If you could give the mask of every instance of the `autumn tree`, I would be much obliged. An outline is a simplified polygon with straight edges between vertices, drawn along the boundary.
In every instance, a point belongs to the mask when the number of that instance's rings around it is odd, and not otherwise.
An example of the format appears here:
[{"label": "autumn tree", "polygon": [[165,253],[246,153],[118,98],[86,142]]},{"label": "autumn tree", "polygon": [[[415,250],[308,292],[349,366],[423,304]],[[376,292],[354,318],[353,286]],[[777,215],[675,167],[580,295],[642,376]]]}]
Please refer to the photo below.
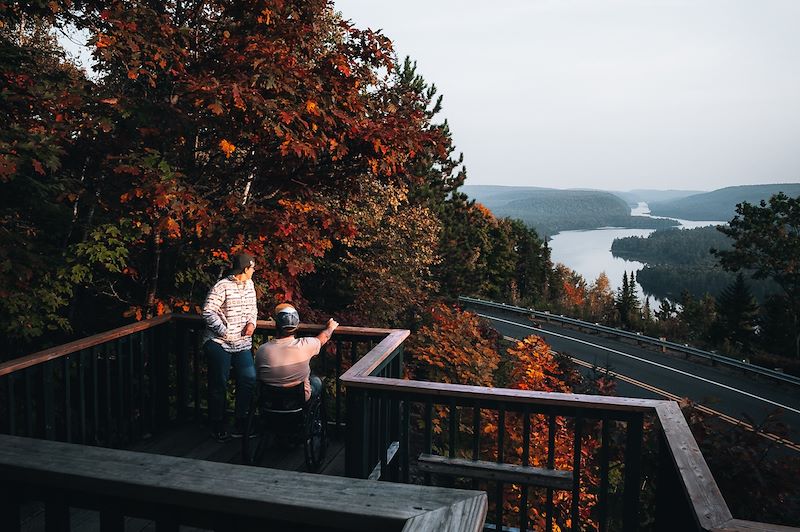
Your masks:
[{"label": "autumn tree", "polygon": [[350,323],[374,326],[404,325],[410,326],[419,321],[422,307],[430,304],[438,286],[432,270],[441,260],[438,251],[439,236],[441,229],[439,219],[424,205],[412,202],[405,187],[381,185],[364,179],[358,186],[359,194],[352,194],[349,189],[344,195],[333,198],[336,211],[358,229],[352,236],[341,240],[301,285],[315,307],[337,312]]},{"label": "autumn tree", "polygon": [[[4,314],[4,329],[21,336],[20,323],[29,323],[30,336],[40,335],[45,327],[80,323],[95,328],[119,321],[122,313],[136,318],[176,309],[192,310],[213,280],[223,272],[229,254],[246,249],[264,264],[257,279],[263,300],[292,299],[304,308],[303,280],[333,258],[352,256],[352,267],[371,266],[372,293],[377,292],[379,270],[401,285],[423,292],[436,286],[425,272],[437,262],[433,244],[415,249],[417,224],[435,241],[438,234],[438,213],[418,199],[429,174],[417,173],[420,154],[433,157],[443,175],[436,186],[445,194],[461,182],[442,166],[451,145],[446,127],[433,125],[426,94],[406,88],[402,75],[396,73],[391,42],[380,33],[357,29],[340,18],[325,0],[257,2],[82,2],[67,11],[68,4],[2,5],[3,29],[16,35],[15,21],[36,15],[46,23],[62,27],[70,23],[89,32],[98,79],[90,82],[55,53],[38,54],[5,36],[2,72],[17,88],[14,97],[3,101],[15,127],[3,131],[2,187],[8,201],[2,223],[26,243],[3,245],[5,275],[2,287],[10,306]],[[32,275],[15,279],[30,266],[42,265],[38,275],[49,292],[34,296],[52,307],[41,323],[31,322]],[[14,194],[33,176],[43,197],[21,197],[40,208],[25,219]],[[407,227],[408,233],[394,241],[387,237],[390,227]],[[380,198],[382,214],[371,220],[369,214]],[[419,299],[416,293],[399,291],[396,299]],[[51,204],[60,215],[44,216]],[[31,140],[44,131],[39,148]],[[380,253],[380,240],[393,251]],[[31,256],[11,254],[15,247]],[[86,308],[103,308],[101,313],[86,312]]]},{"label": "autumn tree", "polygon": [[[515,343],[507,349],[507,359],[512,368],[509,377],[509,387],[518,389],[568,393],[574,391],[568,383],[576,380],[577,376],[571,373],[575,371],[559,363],[548,345],[540,336],[530,336]],[[555,469],[573,469],[571,452],[575,433],[573,421],[563,417],[555,417]],[[548,443],[550,430],[548,416],[535,415],[531,417],[530,450],[531,464],[535,467],[546,467]],[[580,511],[583,523],[593,523],[592,514],[597,498],[594,488],[598,485],[598,474],[584,462],[583,466]],[[516,460],[521,460],[523,441],[518,416],[513,416],[507,430],[509,443],[506,457],[515,456]],[[555,492],[553,501],[557,511],[556,525],[569,528],[569,510],[571,506],[571,495],[568,491]],[[545,494],[539,490],[532,495],[539,501],[531,504],[528,517],[534,529],[545,529]],[[585,460],[596,452],[599,447],[598,432],[593,428],[584,432],[582,438],[582,452]],[[506,496],[513,501],[508,507],[518,509],[519,486],[514,486]]]},{"label": "autumn tree", "polygon": [[[426,322],[407,342],[408,368],[411,376],[418,380],[567,393],[573,392],[572,383],[579,381],[578,373],[559,360],[542,338],[534,336],[515,342],[502,351],[498,334],[474,314],[443,305],[436,305],[430,309]],[[592,522],[598,480],[592,456],[598,448],[596,426],[584,429],[582,448],[586,462],[582,471],[581,515],[583,522]],[[550,421],[544,415],[531,415],[530,452],[530,465],[546,468]],[[496,460],[498,456],[497,439],[500,421],[496,410],[480,409],[480,458],[486,460]],[[503,460],[510,463],[521,463],[523,450],[522,420],[519,415],[509,412],[505,416]],[[555,468],[572,469],[573,421],[557,416],[555,438]],[[449,406],[433,406],[434,447],[440,452],[447,453]],[[456,456],[472,457],[473,413],[461,408],[458,434],[465,436],[455,438],[456,443],[467,442],[453,450]],[[520,509],[520,486],[508,485],[504,491],[502,503],[510,523],[517,523]],[[528,520],[537,528],[544,528],[545,512],[544,492],[531,492]],[[558,512],[556,522],[561,527],[569,526],[570,492],[556,492],[554,500]]]},{"label": "autumn tree", "polygon": [[589,287],[586,293],[586,305],[589,318],[597,321],[608,322],[613,319],[614,309],[614,294],[610,286],[610,282],[605,272],[601,272],[593,283]]},{"label": "autumn tree", "polygon": [[429,309],[423,326],[408,340],[406,349],[409,355],[408,371],[415,379],[436,382],[490,386],[494,383],[494,374],[499,362],[499,335],[475,314],[439,303]]},{"label": "autumn tree", "polygon": [[91,126],[85,118],[85,106],[88,93],[82,74],[67,61],[51,34],[47,7],[35,5],[24,10],[22,5],[2,3],[0,8],[0,113],[3,117],[3,126],[0,130],[0,290],[0,327],[4,355],[11,354],[23,342],[58,329],[69,329],[69,323],[62,310],[73,295],[73,287],[63,270],[67,265],[64,252],[76,221],[72,203],[81,186],[80,177],[68,155],[75,148],[77,132]]}]

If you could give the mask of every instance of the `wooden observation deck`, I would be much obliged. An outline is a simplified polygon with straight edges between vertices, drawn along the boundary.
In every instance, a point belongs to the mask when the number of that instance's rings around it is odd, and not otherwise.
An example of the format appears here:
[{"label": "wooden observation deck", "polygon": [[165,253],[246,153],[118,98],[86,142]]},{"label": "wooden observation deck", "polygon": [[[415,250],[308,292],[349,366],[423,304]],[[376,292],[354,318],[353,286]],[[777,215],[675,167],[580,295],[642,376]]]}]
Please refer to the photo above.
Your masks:
[{"label": "wooden observation deck", "polygon": [[[639,530],[644,507],[653,512],[653,530],[797,530],[733,519],[676,402],[465,386],[403,379],[405,330],[340,327],[313,370],[326,378],[331,449],[321,475],[304,472],[302,449],[272,449],[262,468],[240,465],[238,439],[222,445],[211,440],[202,422],[205,412],[205,366],[199,345],[202,322],[196,315],[164,315],[0,364],[0,530],[177,530],[182,527],[218,530],[325,530],[555,530]],[[556,425],[571,430],[570,456],[556,456]],[[531,445],[533,426],[547,426],[547,445],[537,448]],[[509,452],[511,428],[521,436],[520,453]],[[275,331],[273,322],[260,322],[257,333],[267,337]],[[643,483],[655,483],[654,500],[644,501]],[[492,422],[497,438],[487,447],[484,430]],[[602,436],[596,446],[588,447],[585,436],[590,430]],[[316,334],[321,326],[302,326],[299,334]],[[643,478],[644,465],[658,473],[654,478]],[[656,443],[646,437],[646,424],[656,433]]]}]

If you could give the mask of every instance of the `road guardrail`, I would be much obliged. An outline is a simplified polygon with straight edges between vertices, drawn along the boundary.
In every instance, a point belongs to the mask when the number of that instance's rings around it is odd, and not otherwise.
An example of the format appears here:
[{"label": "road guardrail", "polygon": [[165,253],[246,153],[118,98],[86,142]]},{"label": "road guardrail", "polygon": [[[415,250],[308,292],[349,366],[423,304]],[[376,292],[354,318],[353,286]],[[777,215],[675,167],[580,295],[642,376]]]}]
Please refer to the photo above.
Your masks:
[{"label": "road guardrail", "polygon": [[795,376],[716,353],[702,350],[685,344],[681,344],[648,336],[638,333],[588,322],[552,313],[548,311],[542,311],[464,296],[460,296],[458,300],[465,304],[493,308],[509,312],[522,314],[545,320],[567,324],[597,332],[609,334],[619,337],[632,339],[644,343],[702,358],[709,360],[713,364],[718,363],[768,377],[795,385],[800,385],[800,378]]}]

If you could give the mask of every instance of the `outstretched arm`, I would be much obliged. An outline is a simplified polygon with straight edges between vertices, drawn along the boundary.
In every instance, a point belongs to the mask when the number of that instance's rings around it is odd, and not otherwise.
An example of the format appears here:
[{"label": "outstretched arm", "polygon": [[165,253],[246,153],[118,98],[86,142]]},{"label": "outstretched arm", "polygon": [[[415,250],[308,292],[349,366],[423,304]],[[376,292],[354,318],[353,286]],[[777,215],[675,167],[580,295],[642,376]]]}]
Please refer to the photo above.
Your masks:
[{"label": "outstretched arm", "polygon": [[319,333],[316,338],[320,341],[321,346],[325,344],[331,337],[334,331],[340,324],[332,318],[328,321],[326,329]]}]

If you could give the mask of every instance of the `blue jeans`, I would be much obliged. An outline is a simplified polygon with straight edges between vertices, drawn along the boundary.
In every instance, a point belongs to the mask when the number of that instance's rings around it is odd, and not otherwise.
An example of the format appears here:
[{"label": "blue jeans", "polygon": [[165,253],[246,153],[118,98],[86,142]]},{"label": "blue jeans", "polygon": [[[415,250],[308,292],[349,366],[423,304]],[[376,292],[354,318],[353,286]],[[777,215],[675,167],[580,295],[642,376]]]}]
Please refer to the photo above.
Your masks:
[{"label": "blue jeans", "polygon": [[204,344],[203,349],[207,356],[208,370],[208,408],[209,418],[213,430],[218,431],[224,429],[224,416],[227,385],[231,367],[233,367],[236,381],[235,410],[235,417],[242,420],[246,417],[255,384],[256,373],[252,353],[249,349],[236,352],[225,351],[220,344],[210,340]]},{"label": "blue jeans", "polygon": [[311,374],[309,380],[310,380],[311,396],[309,402],[314,400],[321,395],[322,387],[322,381],[318,376]]}]

